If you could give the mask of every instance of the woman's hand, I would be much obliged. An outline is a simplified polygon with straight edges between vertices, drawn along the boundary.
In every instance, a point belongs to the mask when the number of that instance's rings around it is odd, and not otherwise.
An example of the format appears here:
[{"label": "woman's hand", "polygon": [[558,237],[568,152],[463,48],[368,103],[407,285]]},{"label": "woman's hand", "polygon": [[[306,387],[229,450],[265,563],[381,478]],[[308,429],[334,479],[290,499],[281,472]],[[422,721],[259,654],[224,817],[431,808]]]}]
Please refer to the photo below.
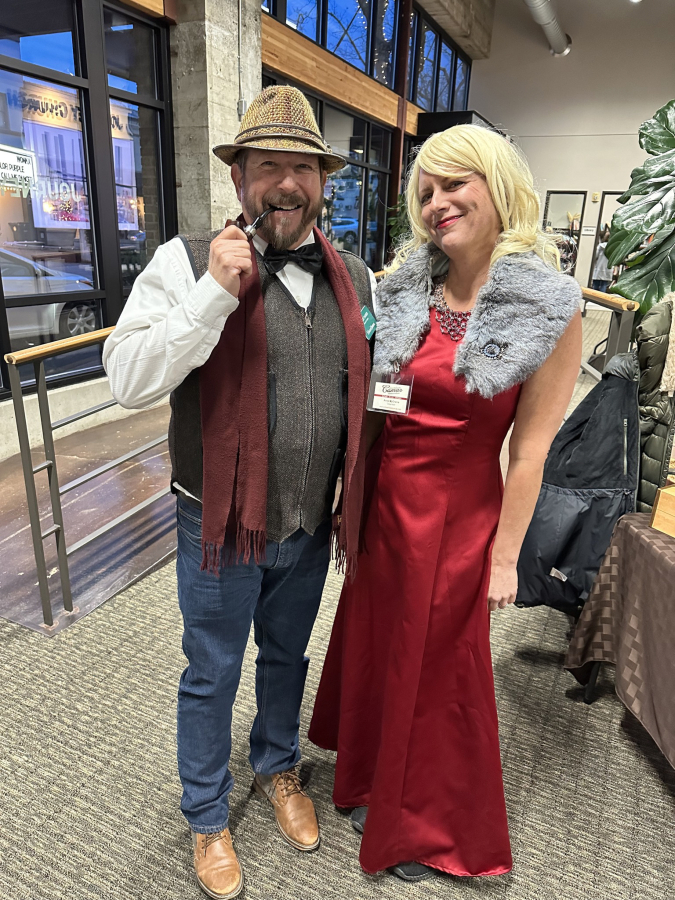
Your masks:
[{"label": "woman's hand", "polygon": [[503,609],[509,604],[514,603],[517,594],[518,582],[516,565],[507,565],[492,561],[488,594],[488,608],[490,612],[499,608]]}]

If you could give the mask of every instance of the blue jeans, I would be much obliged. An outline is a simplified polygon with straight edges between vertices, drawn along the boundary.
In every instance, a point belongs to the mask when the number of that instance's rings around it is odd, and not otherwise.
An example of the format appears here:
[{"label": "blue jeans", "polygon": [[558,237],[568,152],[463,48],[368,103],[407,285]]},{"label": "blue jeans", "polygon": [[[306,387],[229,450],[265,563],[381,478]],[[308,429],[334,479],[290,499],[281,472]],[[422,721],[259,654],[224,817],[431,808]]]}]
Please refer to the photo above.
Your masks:
[{"label": "blue jeans", "polygon": [[183,788],[181,809],[193,831],[210,834],[228,826],[228,796],[234,784],[230,769],[232,709],[238,687],[245,650],[252,623],[258,651],[256,666],[257,713],[250,735],[250,762],[255,773],[272,774],[289,769],[299,762],[299,717],[309,659],[304,655],[316,617],[330,560],[330,519],[321,524],[312,537],[300,529],[281,543],[267,542],[264,561],[221,566],[219,576],[201,570],[201,511],[178,499],[178,599],[184,622],[183,651],[189,663],[180,680],[177,717],[178,766]]}]

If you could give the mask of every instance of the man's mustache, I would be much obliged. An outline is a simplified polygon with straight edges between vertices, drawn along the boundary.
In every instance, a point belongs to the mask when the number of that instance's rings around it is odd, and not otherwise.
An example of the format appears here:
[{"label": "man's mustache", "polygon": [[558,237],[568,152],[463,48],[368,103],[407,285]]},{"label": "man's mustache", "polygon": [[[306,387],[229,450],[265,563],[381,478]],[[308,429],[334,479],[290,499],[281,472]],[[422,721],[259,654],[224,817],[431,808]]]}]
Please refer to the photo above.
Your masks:
[{"label": "man's mustache", "polygon": [[297,195],[272,195],[274,196],[265,197],[263,201],[265,208],[272,206],[276,207],[295,208],[299,207],[306,209],[309,205],[308,200]]}]

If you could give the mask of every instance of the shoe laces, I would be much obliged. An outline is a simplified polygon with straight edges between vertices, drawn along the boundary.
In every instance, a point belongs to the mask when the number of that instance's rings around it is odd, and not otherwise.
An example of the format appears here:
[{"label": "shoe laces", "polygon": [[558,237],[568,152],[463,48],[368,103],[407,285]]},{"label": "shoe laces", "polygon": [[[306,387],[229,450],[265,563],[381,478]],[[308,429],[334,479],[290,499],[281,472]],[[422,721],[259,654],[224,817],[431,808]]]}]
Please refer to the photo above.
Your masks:
[{"label": "shoe laces", "polygon": [[279,774],[275,786],[276,790],[282,794],[284,801],[288,800],[292,795],[297,794],[306,795],[301,782],[297,768],[292,769]]},{"label": "shoe laces", "polygon": [[209,833],[205,834],[204,856],[210,846],[220,840],[231,845],[233,841],[228,836],[225,830],[219,832]]}]

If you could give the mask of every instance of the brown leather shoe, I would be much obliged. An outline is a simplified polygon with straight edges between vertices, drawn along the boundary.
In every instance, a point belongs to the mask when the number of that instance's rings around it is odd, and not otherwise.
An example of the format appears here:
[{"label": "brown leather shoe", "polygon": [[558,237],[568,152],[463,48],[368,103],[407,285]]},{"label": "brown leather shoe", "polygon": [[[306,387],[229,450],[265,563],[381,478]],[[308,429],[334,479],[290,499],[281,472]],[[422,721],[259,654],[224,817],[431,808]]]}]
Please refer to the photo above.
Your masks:
[{"label": "brown leather shoe", "polygon": [[312,801],[302,787],[297,768],[269,776],[257,774],[253,782],[253,790],[259,795],[268,799],[274,807],[277,825],[283,837],[295,848],[302,851],[311,851],[316,849],[320,842],[319,826]]},{"label": "brown leather shoe", "polygon": [[215,900],[229,900],[238,896],[243,886],[243,872],[235,853],[229,827],[219,832],[207,834],[192,833],[194,852],[194,865],[199,885],[206,894]]}]

